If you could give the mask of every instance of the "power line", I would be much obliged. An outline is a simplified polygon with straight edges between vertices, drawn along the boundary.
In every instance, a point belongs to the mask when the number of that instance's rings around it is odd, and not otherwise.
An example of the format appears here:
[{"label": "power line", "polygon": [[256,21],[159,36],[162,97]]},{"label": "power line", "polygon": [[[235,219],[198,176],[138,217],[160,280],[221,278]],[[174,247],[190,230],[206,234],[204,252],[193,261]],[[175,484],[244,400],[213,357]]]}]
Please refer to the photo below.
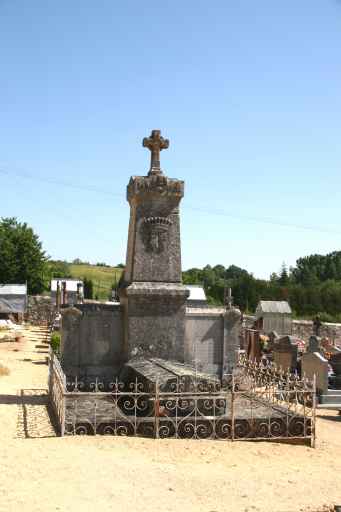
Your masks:
[{"label": "power line", "polygon": [[269,224],[282,227],[298,229],[299,230],[306,230],[337,235],[341,235],[341,231],[331,230],[327,228],[323,228],[322,226],[311,226],[289,223],[271,219],[272,218],[253,217],[238,215],[227,211],[210,209],[209,211],[201,208],[189,206],[185,206],[185,208],[202,213],[214,215],[218,215],[228,217],[239,220],[250,222]]},{"label": "power line", "polygon": [[122,194],[116,193],[103,189],[91,186],[91,187],[73,183],[58,180],[44,177],[37,177],[27,173],[22,173],[10,171],[0,168],[0,173],[5,174],[9,176],[14,176],[30,180],[43,182],[44,183],[70,188],[76,189],[89,192],[95,193],[104,194],[116,197],[122,197]]},{"label": "power line", "polygon": [[[206,215],[213,215],[227,217],[240,221],[258,223],[271,225],[293,229],[317,232],[341,236],[341,232],[336,230],[325,228],[321,226],[312,226],[290,223],[271,218],[245,216],[224,210],[218,209],[213,209],[201,208],[188,205],[185,204],[182,208],[202,213]],[[21,178],[42,182],[63,187],[76,189],[97,194],[104,194],[109,196],[122,198],[122,194],[113,192],[93,186],[89,186],[67,182],[49,178],[41,177],[37,177],[27,173],[22,173],[9,171],[3,168],[0,168],[0,173],[10,176],[15,176]]]}]

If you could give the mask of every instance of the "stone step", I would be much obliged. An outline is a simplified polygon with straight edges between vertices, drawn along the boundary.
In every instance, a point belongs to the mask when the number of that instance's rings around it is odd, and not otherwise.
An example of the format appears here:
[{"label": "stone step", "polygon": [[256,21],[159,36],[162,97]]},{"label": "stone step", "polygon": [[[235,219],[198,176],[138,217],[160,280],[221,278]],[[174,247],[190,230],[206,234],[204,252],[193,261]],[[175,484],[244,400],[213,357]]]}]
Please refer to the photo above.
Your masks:
[{"label": "stone step", "polygon": [[339,404],[319,404],[317,405],[317,409],[324,409],[337,410],[341,411],[341,403]]},{"label": "stone step", "polygon": [[341,395],[328,393],[329,394],[321,395],[319,398],[319,404],[327,405],[336,405],[334,404],[340,405],[340,409],[341,407]]},{"label": "stone step", "polygon": [[337,395],[341,397],[341,389],[335,389],[329,388],[328,391],[327,395]]}]

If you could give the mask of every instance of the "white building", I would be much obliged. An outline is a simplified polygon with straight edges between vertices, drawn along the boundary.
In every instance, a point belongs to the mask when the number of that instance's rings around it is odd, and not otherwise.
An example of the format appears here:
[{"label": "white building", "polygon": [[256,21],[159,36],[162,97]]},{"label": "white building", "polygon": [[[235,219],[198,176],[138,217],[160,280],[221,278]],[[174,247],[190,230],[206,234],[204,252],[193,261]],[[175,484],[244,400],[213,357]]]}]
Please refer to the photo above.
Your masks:
[{"label": "white building", "polygon": [[[80,301],[83,297],[83,281],[76,279],[65,278],[59,277],[61,278],[55,278],[51,280],[51,300],[56,304],[58,282],[60,289],[60,305],[67,304],[72,305]],[[65,288],[65,292],[63,291]]]},{"label": "white building", "polygon": [[187,304],[185,304],[189,307],[202,307],[207,306],[207,300],[204,289],[202,286],[198,285],[185,285],[188,290],[189,290],[190,294],[187,300]]},{"label": "white building", "polygon": [[27,284],[0,284],[0,317],[7,318],[9,314],[13,314],[17,316],[22,316],[26,313],[27,307]]}]

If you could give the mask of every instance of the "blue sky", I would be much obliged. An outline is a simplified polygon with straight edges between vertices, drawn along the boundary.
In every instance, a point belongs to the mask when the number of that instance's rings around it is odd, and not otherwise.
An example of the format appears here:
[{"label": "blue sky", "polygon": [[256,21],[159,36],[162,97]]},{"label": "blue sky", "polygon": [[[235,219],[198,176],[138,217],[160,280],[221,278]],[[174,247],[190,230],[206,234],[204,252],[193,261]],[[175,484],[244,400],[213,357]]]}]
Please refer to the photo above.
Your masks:
[{"label": "blue sky", "polygon": [[125,260],[129,211],[124,192],[130,176],[148,172],[149,152],[141,146],[142,138],[156,127],[170,140],[170,149],[161,153],[161,164],[168,176],[185,179],[185,195],[181,210],[183,268],[211,264],[238,265],[261,277],[267,277],[284,262],[293,266],[297,258],[312,253],[324,253],[341,249],[341,129],[341,2],[337,0],[275,0],[150,1],[34,0],[30,2],[0,0],[0,165],[1,189],[0,216],[16,216],[34,227],[51,257],[66,259],[80,258],[94,262],[103,261],[116,264]]}]

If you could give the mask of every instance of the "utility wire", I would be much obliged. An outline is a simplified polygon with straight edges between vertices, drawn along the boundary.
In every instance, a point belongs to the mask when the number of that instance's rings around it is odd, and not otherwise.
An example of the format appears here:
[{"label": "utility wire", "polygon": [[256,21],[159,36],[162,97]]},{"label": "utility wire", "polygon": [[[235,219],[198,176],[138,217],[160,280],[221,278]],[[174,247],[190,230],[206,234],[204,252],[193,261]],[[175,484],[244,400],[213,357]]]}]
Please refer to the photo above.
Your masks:
[{"label": "utility wire", "polygon": [[322,226],[312,226],[289,223],[281,221],[270,219],[272,218],[253,217],[238,215],[229,212],[224,210],[218,210],[210,209],[209,211],[201,208],[189,206],[185,206],[185,208],[202,213],[223,216],[233,218],[239,220],[250,222],[261,223],[269,224],[282,227],[298,229],[299,230],[306,230],[337,235],[341,235],[341,231],[331,230],[327,228],[323,228]]},{"label": "utility wire", "polygon": [[[224,210],[218,209],[212,209],[202,208],[184,204],[183,207],[185,209],[202,213],[206,215],[214,215],[232,218],[241,221],[266,224],[293,229],[317,232],[341,236],[341,231],[325,228],[321,226],[313,226],[290,223],[271,218],[245,216]],[[10,176],[14,176],[26,179],[64,187],[71,188],[98,194],[104,194],[109,196],[122,198],[122,193],[117,193],[95,187],[72,183],[44,177],[37,177],[27,173],[22,173],[9,171],[3,168],[0,168],[0,173]]]},{"label": "utility wire", "polygon": [[21,173],[17,172],[9,171],[3,168],[0,168],[0,173],[10,176],[14,176],[30,180],[37,181],[45,183],[64,187],[71,188],[94,193],[104,194],[108,195],[122,198],[122,194],[116,193],[103,189],[98,188],[91,186],[91,187],[84,185],[72,183],[44,177],[37,177],[27,173]]}]

